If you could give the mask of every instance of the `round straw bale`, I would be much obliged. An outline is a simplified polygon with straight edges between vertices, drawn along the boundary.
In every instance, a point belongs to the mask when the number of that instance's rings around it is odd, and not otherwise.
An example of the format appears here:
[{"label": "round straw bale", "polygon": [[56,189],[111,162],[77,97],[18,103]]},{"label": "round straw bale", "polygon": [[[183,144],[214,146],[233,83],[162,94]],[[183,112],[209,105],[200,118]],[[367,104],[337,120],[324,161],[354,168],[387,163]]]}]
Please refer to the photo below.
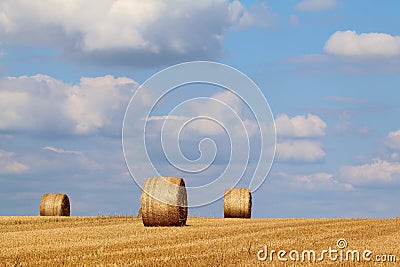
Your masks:
[{"label": "round straw bale", "polygon": [[142,219],[144,226],[183,226],[186,224],[187,216],[187,196],[185,184],[183,178],[169,177],[154,177],[146,180],[143,187],[141,198],[141,205]]},{"label": "round straw bale", "polygon": [[251,218],[252,197],[249,188],[235,188],[233,189],[229,189],[225,191],[224,198],[224,218]]},{"label": "round straw bale", "polygon": [[70,204],[68,196],[65,194],[49,193],[45,193],[42,197],[40,204],[40,216],[70,216]]}]

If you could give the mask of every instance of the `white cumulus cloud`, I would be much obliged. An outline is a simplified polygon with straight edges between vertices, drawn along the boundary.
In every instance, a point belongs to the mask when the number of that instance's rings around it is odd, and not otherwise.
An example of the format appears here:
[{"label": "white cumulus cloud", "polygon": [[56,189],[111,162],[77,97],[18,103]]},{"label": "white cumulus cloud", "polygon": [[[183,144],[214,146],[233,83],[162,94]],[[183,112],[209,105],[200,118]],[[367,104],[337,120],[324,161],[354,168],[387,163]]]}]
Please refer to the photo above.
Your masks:
[{"label": "white cumulus cloud", "polygon": [[321,143],[313,141],[305,140],[289,140],[291,141],[278,142],[276,150],[276,158],[279,162],[302,163],[317,163],[323,161],[325,158],[326,154],[322,147]]},{"label": "white cumulus cloud", "polygon": [[89,133],[96,129],[98,129],[113,124],[113,120],[119,120],[121,121],[123,113],[126,107],[127,102],[130,98],[133,91],[138,85],[136,82],[128,78],[115,78],[112,76],[108,75],[103,77],[89,78],[81,78],[80,84],[72,87],[66,103],[65,104],[65,108],[75,123],[74,132],[79,133]]},{"label": "white cumulus cloud", "polygon": [[179,61],[194,59],[214,58],[219,56],[222,50],[220,42],[228,30],[240,24],[260,24],[259,14],[251,14],[239,1],[217,0],[189,1],[171,0],[167,1],[155,0],[108,0],[104,1],[88,0],[83,1],[75,0],[64,1],[56,0],[37,1],[33,2],[28,0],[3,0],[0,4],[0,38],[3,44],[22,44],[39,45],[49,47],[59,51],[64,55],[77,60],[94,62],[100,64],[127,64],[141,66],[163,64]]},{"label": "white cumulus cloud", "polygon": [[317,11],[330,9],[335,8],[338,6],[339,6],[339,2],[336,0],[306,0],[302,1],[296,5],[296,9],[303,11]]},{"label": "white cumulus cloud", "polygon": [[322,147],[322,145],[316,138],[325,136],[327,124],[319,117],[310,113],[307,116],[301,115],[290,117],[284,113],[276,117],[275,122],[277,133],[278,141],[276,149],[276,157],[279,162],[298,163],[315,163],[322,162],[325,158],[326,154]]},{"label": "white cumulus cloud", "polygon": [[154,127],[150,132],[157,128],[161,129],[162,125],[167,121],[163,130],[168,132],[168,135],[177,136],[180,130],[186,128],[182,135],[188,138],[199,135],[208,135],[212,136],[225,135],[227,129],[231,136],[239,136],[245,138],[250,137],[257,133],[263,125],[258,125],[256,121],[248,118],[244,115],[244,107],[241,99],[230,91],[225,91],[216,93],[208,97],[195,98],[187,100],[189,102],[183,103],[174,110],[174,114],[167,116],[152,116],[146,119],[148,122],[152,122]]},{"label": "white cumulus cloud", "polygon": [[347,166],[343,166],[339,171],[338,175],[342,180],[347,182],[356,186],[396,186],[400,185],[400,162],[391,162],[379,159],[375,159],[372,163],[362,164],[364,165]]},{"label": "white cumulus cloud", "polygon": [[42,75],[35,76],[7,77],[0,80],[0,131],[7,132],[25,132],[43,135],[51,135],[90,134],[100,130],[106,131],[110,134],[120,132],[122,122],[124,110],[134,90],[138,85],[134,80],[127,78],[115,78],[109,75],[103,77],[89,78],[81,78],[80,83],[73,85],[67,84],[48,76]]},{"label": "white cumulus cloud", "polygon": [[328,54],[350,57],[381,57],[400,56],[400,36],[395,36],[384,33],[363,33],[359,34],[354,31],[347,30],[349,31],[337,31],[331,36],[325,44],[324,49]]},{"label": "white cumulus cloud", "polygon": [[393,131],[389,132],[387,136],[385,142],[386,140],[385,145],[389,148],[400,152],[400,130],[396,130],[398,131]]},{"label": "white cumulus cloud", "polygon": [[321,118],[315,115],[309,114],[306,116],[299,115],[291,118],[285,114],[283,114],[276,117],[275,121],[277,132],[278,137],[301,138],[308,138],[319,137],[324,136],[327,125]]},{"label": "white cumulus cloud", "polygon": [[396,130],[398,131],[393,131],[389,132],[385,139],[383,141],[383,146],[384,150],[391,160],[399,161],[400,159],[400,130]]}]

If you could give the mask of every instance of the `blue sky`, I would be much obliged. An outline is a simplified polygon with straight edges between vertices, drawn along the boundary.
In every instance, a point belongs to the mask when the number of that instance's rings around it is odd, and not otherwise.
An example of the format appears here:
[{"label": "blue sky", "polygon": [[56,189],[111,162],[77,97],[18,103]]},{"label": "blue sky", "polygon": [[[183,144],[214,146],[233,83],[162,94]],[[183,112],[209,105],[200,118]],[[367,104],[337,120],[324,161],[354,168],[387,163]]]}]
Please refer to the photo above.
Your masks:
[{"label": "blue sky", "polygon": [[[306,0],[302,1],[167,1],[129,1],[119,0],[97,1],[44,1],[40,2],[4,0],[0,7],[0,215],[38,215],[40,198],[45,192],[65,192],[70,196],[73,215],[136,213],[140,202],[140,188],[133,182],[126,167],[121,145],[122,120],[129,101],[140,85],[157,72],[174,64],[195,60],[210,60],[230,65],[249,76],[260,88],[270,105],[277,130],[277,148],[275,160],[267,179],[253,195],[253,217],[399,217],[400,161],[400,126],[397,122],[400,115],[400,33],[398,13],[400,3],[393,0],[380,4],[375,1]],[[202,138],[214,138],[221,154],[210,170],[199,177],[196,183],[206,181],[223,170],[227,155],[226,140],[211,130],[210,124],[196,126],[197,133],[182,141],[182,150],[192,160],[199,156],[197,145]],[[155,133],[163,111],[190,97],[214,96],[241,110],[245,107],[216,88],[194,86],[189,90],[177,91],[164,101],[164,105],[152,119]],[[191,210],[190,215],[223,217],[222,201]],[[170,174],[171,168],[154,144],[152,155],[162,174]],[[138,165],[137,175],[145,177],[146,172]],[[249,166],[255,165],[252,157]],[[222,192],[226,188],[214,188]]]}]

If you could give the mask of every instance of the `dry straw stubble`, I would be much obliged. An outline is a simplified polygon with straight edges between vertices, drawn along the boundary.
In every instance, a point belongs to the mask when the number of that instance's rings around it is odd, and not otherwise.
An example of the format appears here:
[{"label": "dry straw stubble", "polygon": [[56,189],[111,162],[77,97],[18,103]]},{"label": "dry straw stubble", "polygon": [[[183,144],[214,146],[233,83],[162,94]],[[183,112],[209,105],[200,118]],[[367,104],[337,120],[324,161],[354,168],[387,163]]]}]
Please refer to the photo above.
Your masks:
[{"label": "dry straw stubble", "polygon": [[251,191],[247,188],[236,188],[232,189],[225,190],[224,199],[224,218],[251,218],[252,198]]},{"label": "dry straw stubble", "polygon": [[40,216],[70,216],[70,202],[68,196],[65,194],[51,193],[47,193],[42,196],[42,198],[40,204]]},{"label": "dry straw stubble", "polygon": [[142,219],[144,226],[183,226],[186,224],[187,216],[187,194],[184,180],[182,178],[172,177],[154,177],[146,180],[143,187],[141,199],[141,205]]}]

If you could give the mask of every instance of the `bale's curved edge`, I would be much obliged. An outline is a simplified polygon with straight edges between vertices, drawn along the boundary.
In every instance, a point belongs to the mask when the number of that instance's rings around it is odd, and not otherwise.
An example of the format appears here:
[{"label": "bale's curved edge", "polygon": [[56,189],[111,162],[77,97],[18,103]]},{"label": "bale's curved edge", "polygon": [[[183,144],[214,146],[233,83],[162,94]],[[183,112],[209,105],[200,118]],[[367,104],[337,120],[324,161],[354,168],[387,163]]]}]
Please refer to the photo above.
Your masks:
[{"label": "bale's curved edge", "polygon": [[40,204],[40,216],[70,216],[70,202],[68,197],[66,194],[52,193],[47,193],[42,196],[42,198]]},{"label": "bale's curved edge", "polygon": [[224,199],[224,218],[251,218],[252,200],[252,196],[250,190],[247,188],[236,188],[232,189],[225,190]]},{"label": "bale's curved edge", "polygon": [[187,215],[187,194],[184,180],[182,178],[172,177],[154,177],[146,180],[143,187],[141,198],[141,205],[142,219],[144,226],[182,226],[186,225]]}]

